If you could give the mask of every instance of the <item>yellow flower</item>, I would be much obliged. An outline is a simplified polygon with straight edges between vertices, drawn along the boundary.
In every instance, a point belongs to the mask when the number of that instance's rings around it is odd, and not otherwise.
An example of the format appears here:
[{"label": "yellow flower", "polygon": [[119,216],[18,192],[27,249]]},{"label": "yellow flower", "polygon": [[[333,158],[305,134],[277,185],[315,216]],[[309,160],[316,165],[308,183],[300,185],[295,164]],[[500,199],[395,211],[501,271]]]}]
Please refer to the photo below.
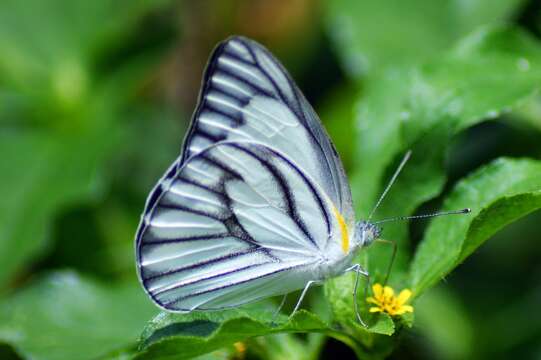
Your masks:
[{"label": "yellow flower", "polygon": [[392,316],[397,315],[401,315],[407,312],[413,312],[413,307],[410,305],[405,305],[413,293],[408,289],[402,290],[398,296],[395,296],[394,291],[391,287],[387,286],[383,287],[380,283],[375,283],[372,288],[374,296],[367,298],[367,302],[377,305],[369,309],[370,312],[385,312]]},{"label": "yellow flower", "polygon": [[243,359],[245,358],[246,348],[246,344],[242,342],[237,342],[233,344],[234,347],[237,352],[233,358],[236,359]]}]

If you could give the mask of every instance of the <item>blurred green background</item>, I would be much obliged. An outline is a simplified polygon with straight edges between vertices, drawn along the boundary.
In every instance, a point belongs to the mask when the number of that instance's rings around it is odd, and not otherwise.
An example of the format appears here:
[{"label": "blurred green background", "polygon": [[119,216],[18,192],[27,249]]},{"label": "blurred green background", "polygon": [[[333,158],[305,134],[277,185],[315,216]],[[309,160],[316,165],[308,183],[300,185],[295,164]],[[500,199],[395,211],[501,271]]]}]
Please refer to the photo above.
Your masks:
[{"label": "blurred green background", "polygon": [[[214,44],[232,34],[242,34],[263,43],[283,62],[323,120],[350,174],[355,172],[357,153],[363,149],[356,134],[363,131],[363,112],[359,109],[367,90],[376,86],[381,74],[424,63],[447,51],[460,38],[487,25],[510,24],[541,40],[541,2],[533,0],[377,1],[258,0],[254,1],[82,0],[1,0],[0,7],[0,359],[90,359],[104,357],[134,345],[146,322],[158,312],[136,281],[133,239],[147,193],[178,153],[196,101],[202,72]],[[536,212],[504,229],[416,304],[416,326],[402,333],[392,359],[541,358],[541,213]],[[479,166],[501,156],[541,158],[541,102],[535,93],[511,111],[486,115],[491,120],[474,126],[455,136],[447,161],[448,180],[444,194],[459,179]],[[305,354],[276,337],[253,342],[249,358],[289,358],[296,352],[300,360]],[[328,340],[309,356],[354,358],[352,351],[335,340]],[[412,223],[408,229],[414,245],[420,240],[426,223]],[[418,212],[439,207],[441,197],[424,204]],[[386,110],[386,96],[377,105]],[[527,58],[517,66],[530,67]],[[365,211],[372,204],[356,204]],[[371,178],[371,173],[359,173],[359,177]],[[354,194],[363,192],[363,188],[353,187]],[[282,349],[270,356],[267,349]]]}]

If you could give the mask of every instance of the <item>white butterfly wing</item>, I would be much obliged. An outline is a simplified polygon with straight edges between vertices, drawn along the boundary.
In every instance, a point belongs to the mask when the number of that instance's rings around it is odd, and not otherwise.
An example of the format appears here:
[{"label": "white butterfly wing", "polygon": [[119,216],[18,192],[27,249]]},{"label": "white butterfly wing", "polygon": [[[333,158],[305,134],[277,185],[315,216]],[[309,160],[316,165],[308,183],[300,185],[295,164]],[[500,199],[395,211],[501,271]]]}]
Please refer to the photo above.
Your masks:
[{"label": "white butterfly wing", "polygon": [[139,274],[146,290],[156,303],[169,310],[188,311],[195,309],[214,309],[238,305],[260,298],[282,294],[298,289],[314,276],[310,271],[324,256],[324,248],[331,225],[324,222],[327,217],[326,199],[310,180],[284,156],[261,144],[245,143],[222,143],[210,147],[192,157],[172,176],[162,184],[163,191],[145,218],[138,234],[137,255]]},{"label": "white butterfly wing", "polygon": [[350,191],[341,163],[319,119],[280,63],[262,46],[246,38],[234,37],[222,43],[215,49],[205,72],[199,102],[180,156],[152,191],[145,207],[144,217],[137,234],[137,258],[139,274],[147,291],[158,304],[170,310],[212,309],[238,305],[255,299],[288,292],[302,287],[313,275],[306,272],[318,261],[333,233],[339,231],[333,207],[342,214],[348,227],[353,227],[354,221]]},{"label": "white butterfly wing", "polygon": [[248,140],[261,143],[283,153],[313,179],[321,187],[343,216],[348,226],[354,226],[355,221],[349,185],[338,155],[318,117],[295,84],[285,69],[271,53],[258,43],[243,37],[233,37],[218,45],[211,56],[204,75],[199,102],[183,146],[182,154],[178,160],[177,168],[191,156],[219,141],[229,141]]}]

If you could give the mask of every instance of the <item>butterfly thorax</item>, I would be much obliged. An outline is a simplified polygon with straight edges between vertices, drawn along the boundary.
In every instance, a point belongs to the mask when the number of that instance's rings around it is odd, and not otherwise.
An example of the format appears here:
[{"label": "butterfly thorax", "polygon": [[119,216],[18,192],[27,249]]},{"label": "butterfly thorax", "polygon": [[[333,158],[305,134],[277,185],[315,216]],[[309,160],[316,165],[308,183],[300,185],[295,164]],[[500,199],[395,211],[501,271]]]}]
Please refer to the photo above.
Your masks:
[{"label": "butterfly thorax", "polygon": [[360,221],[355,225],[354,242],[358,247],[365,247],[370,245],[374,240],[379,238],[381,233],[381,229],[376,225],[367,221]]},{"label": "butterfly thorax", "polygon": [[343,229],[334,234],[329,242],[330,246],[326,249],[322,263],[318,266],[317,273],[317,278],[323,279],[338,276],[343,274],[344,270],[351,266],[361,249],[369,245],[380,236],[381,230],[378,226],[366,221],[359,221],[347,234],[349,239],[347,249],[343,247],[344,242],[343,235]]}]

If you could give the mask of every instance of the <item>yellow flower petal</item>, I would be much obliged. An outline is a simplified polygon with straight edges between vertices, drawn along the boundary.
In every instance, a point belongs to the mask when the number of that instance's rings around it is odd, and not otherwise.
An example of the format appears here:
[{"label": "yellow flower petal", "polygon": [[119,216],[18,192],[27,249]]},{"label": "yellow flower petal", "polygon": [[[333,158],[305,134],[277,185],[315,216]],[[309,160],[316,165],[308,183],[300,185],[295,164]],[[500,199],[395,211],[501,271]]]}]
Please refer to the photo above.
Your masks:
[{"label": "yellow flower petal", "polygon": [[393,315],[402,315],[406,313],[407,312],[408,312],[406,308],[402,307],[400,308],[396,310],[395,310]]},{"label": "yellow flower petal", "polygon": [[401,307],[401,309],[393,310],[388,313],[393,316],[396,315],[401,315],[405,313],[405,309],[404,311]]},{"label": "yellow flower petal", "polygon": [[383,296],[386,298],[390,298],[394,297],[394,290],[389,286],[385,286],[383,289]]},{"label": "yellow flower petal", "polygon": [[411,297],[412,293],[409,289],[405,289],[403,290],[402,290],[396,299],[396,301],[398,305],[402,305],[406,303],[410,297]]},{"label": "yellow flower petal", "polygon": [[400,309],[402,309],[406,312],[413,312],[414,310],[414,308],[410,305],[404,305],[400,307],[402,308]]},{"label": "yellow flower petal", "polygon": [[378,283],[377,283],[373,285],[372,288],[374,295],[376,298],[380,298],[383,294],[383,287]]},{"label": "yellow flower petal", "polygon": [[398,296],[395,296],[395,293],[392,287],[388,286],[383,287],[381,284],[377,283],[372,286],[374,296],[366,298],[366,302],[376,305],[369,308],[369,312],[374,313],[385,312],[392,316],[398,315],[402,315],[408,312],[413,312],[414,308],[410,305],[405,305],[412,295],[411,290],[405,289],[400,292]]}]

